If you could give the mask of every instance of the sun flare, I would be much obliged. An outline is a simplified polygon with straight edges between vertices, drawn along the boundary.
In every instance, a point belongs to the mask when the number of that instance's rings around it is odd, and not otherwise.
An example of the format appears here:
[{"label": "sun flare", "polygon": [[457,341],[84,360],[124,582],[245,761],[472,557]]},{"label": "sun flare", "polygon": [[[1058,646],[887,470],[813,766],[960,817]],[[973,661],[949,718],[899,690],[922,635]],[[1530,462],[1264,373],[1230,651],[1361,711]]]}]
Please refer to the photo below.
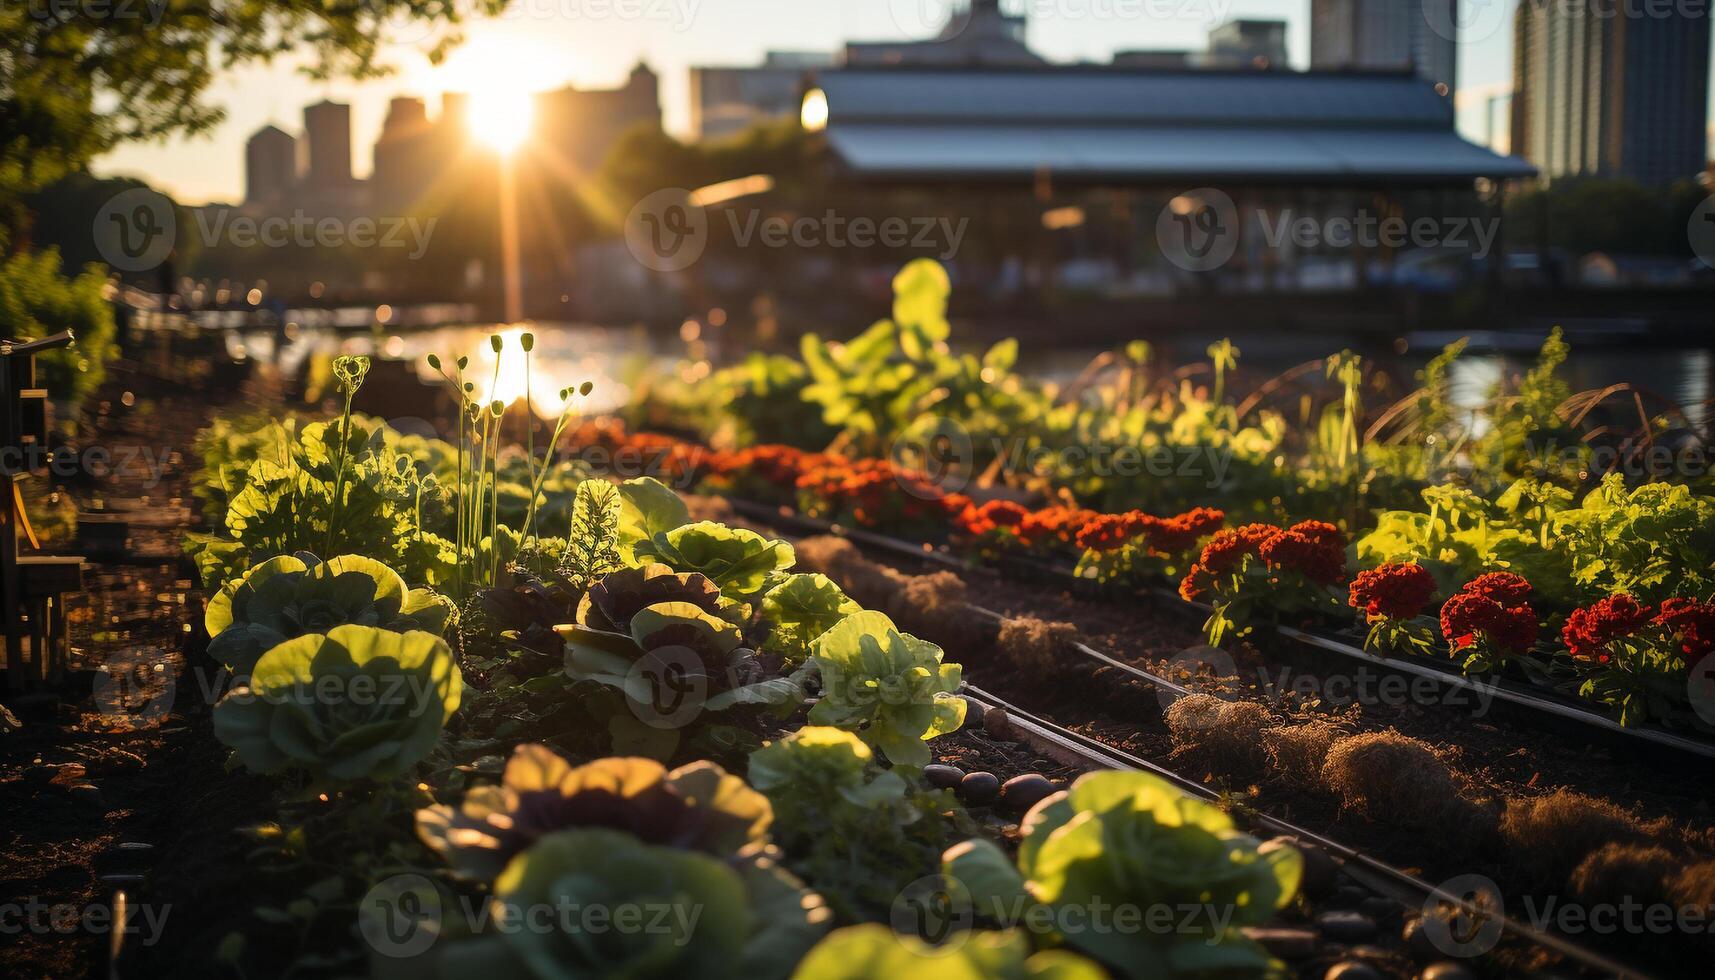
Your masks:
[{"label": "sun flare", "polygon": [[503,154],[514,152],[529,136],[533,125],[533,108],[531,95],[518,89],[494,88],[472,93],[468,118],[471,135],[479,142]]}]

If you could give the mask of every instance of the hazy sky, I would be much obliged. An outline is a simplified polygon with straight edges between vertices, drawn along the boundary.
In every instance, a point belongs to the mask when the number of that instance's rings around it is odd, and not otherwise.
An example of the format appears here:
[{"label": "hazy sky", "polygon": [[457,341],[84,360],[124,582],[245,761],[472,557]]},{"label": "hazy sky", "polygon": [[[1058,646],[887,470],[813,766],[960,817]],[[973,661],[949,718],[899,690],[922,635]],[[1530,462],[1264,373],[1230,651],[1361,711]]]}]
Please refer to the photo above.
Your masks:
[{"label": "hazy sky", "polygon": [[[353,104],[355,169],[360,177],[369,174],[371,149],[391,96],[425,96],[435,114],[440,91],[475,87],[498,78],[534,91],[572,83],[581,87],[618,85],[640,59],[661,74],[667,129],[683,133],[688,119],[686,70],[690,65],[755,63],[768,50],[835,50],[844,40],[928,37],[943,0],[514,0],[506,15],[469,26],[465,48],[438,69],[428,64],[421,26],[399,29],[388,59],[399,69],[393,77],[363,84],[310,82],[290,60],[228,76],[210,94],[229,111],[226,123],[200,138],[122,148],[96,163],[97,173],[138,175],[187,203],[240,199],[243,185],[243,144],[248,135],[269,122],[299,133],[302,107],[325,97]],[[1106,60],[1120,48],[1201,49],[1209,27],[1237,16],[1288,20],[1290,57],[1297,68],[1308,64],[1308,0],[1019,0],[1031,11],[1028,43],[1052,61]],[[1460,124],[1470,138],[1485,140],[1484,110],[1491,98],[1510,89],[1512,0],[1466,0],[1467,12],[1460,53]],[[1504,140],[1505,104],[1500,103],[1495,122]]]}]

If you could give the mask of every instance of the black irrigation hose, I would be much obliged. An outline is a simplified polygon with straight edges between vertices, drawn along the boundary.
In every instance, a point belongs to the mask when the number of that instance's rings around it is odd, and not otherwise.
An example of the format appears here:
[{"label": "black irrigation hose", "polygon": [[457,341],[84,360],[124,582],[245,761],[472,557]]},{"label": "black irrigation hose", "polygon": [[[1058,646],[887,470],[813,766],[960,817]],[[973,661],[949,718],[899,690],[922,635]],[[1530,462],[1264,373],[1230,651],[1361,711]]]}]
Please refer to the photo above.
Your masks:
[{"label": "black irrigation hose", "polygon": [[[1478,694],[1597,730],[1611,737],[1616,735],[1708,759],[1715,759],[1715,743],[1652,727],[1625,727],[1607,716],[1556,698],[1549,698],[1505,680],[1480,685],[1461,674],[1420,663],[1409,657],[1384,658],[1332,637],[1282,625],[1259,625],[1258,630],[1269,629],[1285,640],[1323,652],[1330,652],[1386,671],[1430,679],[1451,689]],[[756,503],[728,498],[735,511],[755,519],[789,523],[815,532],[835,534],[867,546],[961,570],[974,570],[974,565],[926,545],[917,545],[873,532],[850,528]],[[1211,610],[1206,604],[1188,602],[1171,590],[1157,587],[1140,590],[1149,596],[1207,614]],[[1157,683],[1170,683],[1077,643],[1080,653]],[[1030,559],[1031,567],[1071,583],[1088,585],[1061,566]]]},{"label": "black irrigation hose", "polygon": [[[1588,969],[1610,976],[1640,978],[1646,975],[1608,959],[1573,942],[1493,910],[1478,907],[1411,874],[1308,829],[1258,812],[1247,811],[1247,820],[1277,836],[1295,837],[1312,844],[1340,860],[1346,871],[1380,891],[1427,906],[1432,902],[1455,906],[1478,921],[1498,920],[1504,931],[1534,945],[1547,948]],[[1209,802],[1218,802],[1217,793],[1164,767],[1033,714],[997,696],[967,683],[963,687],[964,695],[990,709],[1004,709],[1010,723],[1032,737],[1036,747],[1072,757],[1095,768],[1118,769],[1147,772],[1168,781],[1188,795]]]}]

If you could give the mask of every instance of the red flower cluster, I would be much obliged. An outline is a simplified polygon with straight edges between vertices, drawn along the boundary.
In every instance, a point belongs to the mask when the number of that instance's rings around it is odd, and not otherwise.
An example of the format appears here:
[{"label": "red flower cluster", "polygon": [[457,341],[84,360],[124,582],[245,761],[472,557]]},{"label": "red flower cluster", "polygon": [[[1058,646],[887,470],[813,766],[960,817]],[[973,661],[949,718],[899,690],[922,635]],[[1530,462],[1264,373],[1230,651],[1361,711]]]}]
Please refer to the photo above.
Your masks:
[{"label": "red flower cluster", "polygon": [[1676,638],[1682,651],[1687,657],[1696,658],[1715,652],[1715,602],[1699,602],[1695,600],[1682,598],[1669,598],[1662,603],[1654,622],[1664,627]]},{"label": "red flower cluster", "polygon": [[1528,581],[1510,573],[1490,573],[1472,581],[1443,605],[1440,615],[1442,634],[1457,650],[1468,648],[1485,637],[1496,651],[1504,655],[1526,653],[1535,644],[1539,628],[1537,615],[1527,601],[1530,591]]},{"label": "red flower cluster", "polygon": [[1304,521],[1263,541],[1259,548],[1259,555],[1273,571],[1297,571],[1310,581],[1325,585],[1335,585],[1345,578],[1345,543],[1339,530],[1331,524],[1319,521]]},{"label": "red flower cluster", "polygon": [[1205,545],[1199,557],[1181,581],[1180,594],[1186,601],[1197,602],[1207,598],[1217,575],[1235,570],[1246,556],[1258,556],[1262,547],[1281,533],[1281,529],[1271,524],[1255,523],[1237,528],[1221,530]]},{"label": "red flower cluster", "polygon": [[824,464],[828,458],[820,454],[808,453],[787,445],[759,445],[732,453],[720,453],[711,468],[721,475],[748,473],[780,489],[787,490],[796,488],[806,467]]},{"label": "red flower cluster", "polygon": [[1617,594],[1600,600],[1588,607],[1574,610],[1568,617],[1561,631],[1561,637],[1571,655],[1578,659],[1607,663],[1612,659],[1607,646],[1617,639],[1634,634],[1652,621],[1652,610],[1625,594]]},{"label": "red flower cluster", "polygon": [[1528,581],[1516,574],[1508,572],[1492,572],[1481,575],[1466,584],[1460,591],[1482,596],[1504,606],[1516,606],[1527,602],[1533,589]]},{"label": "red flower cluster", "polygon": [[1097,511],[1054,505],[1039,509],[1027,515],[1017,530],[1019,537],[1028,546],[1034,547],[1047,541],[1054,540],[1071,546],[1076,540],[1078,535],[1085,526],[1100,516]]},{"label": "red flower cluster", "polygon": [[1002,527],[1019,528],[1029,517],[1031,513],[1028,509],[1012,501],[1000,500],[990,501],[978,506],[962,495],[950,495],[942,500],[944,505],[955,497],[964,504],[953,517],[954,524],[964,533],[974,536],[981,536]]},{"label": "red flower cluster", "polygon": [[872,526],[882,522],[890,512],[906,520],[919,519],[942,511],[941,494],[916,471],[897,469],[886,459],[866,459],[851,461],[839,456],[809,456],[796,484],[798,488],[824,500],[836,510],[849,510],[858,523]]},{"label": "red flower cluster", "polygon": [[1395,619],[1410,619],[1421,614],[1433,598],[1436,590],[1434,579],[1426,569],[1414,563],[1387,563],[1359,573],[1350,586],[1350,605],[1365,612],[1368,616]]},{"label": "red flower cluster", "polygon": [[1225,522],[1225,513],[1217,508],[1198,507],[1173,517],[1155,520],[1147,530],[1149,546],[1153,551],[1165,554],[1178,554],[1190,549],[1203,537],[1217,531]]},{"label": "red flower cluster", "polygon": [[1106,551],[1117,550],[1144,532],[1148,526],[1155,518],[1140,511],[1132,511],[1127,513],[1098,515],[1083,525],[1075,539],[1077,546],[1087,550]]}]

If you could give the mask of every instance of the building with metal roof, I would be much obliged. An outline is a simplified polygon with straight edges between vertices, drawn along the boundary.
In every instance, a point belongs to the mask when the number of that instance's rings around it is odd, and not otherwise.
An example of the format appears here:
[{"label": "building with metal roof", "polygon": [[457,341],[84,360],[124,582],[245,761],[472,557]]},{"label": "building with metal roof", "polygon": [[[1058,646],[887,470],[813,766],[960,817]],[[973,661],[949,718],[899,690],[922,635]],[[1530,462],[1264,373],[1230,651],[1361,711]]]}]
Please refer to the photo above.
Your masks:
[{"label": "building with metal roof", "polygon": [[1479,178],[1502,180],[1535,176],[1531,164],[1469,142],[1456,133],[1453,106],[1427,82],[1409,73],[1128,70],[1081,66],[1030,68],[851,68],[819,72],[808,118],[819,124],[836,165],[850,178],[917,182],[987,180],[1097,184],[1114,186],[1210,182],[1331,186],[1468,187]]}]

